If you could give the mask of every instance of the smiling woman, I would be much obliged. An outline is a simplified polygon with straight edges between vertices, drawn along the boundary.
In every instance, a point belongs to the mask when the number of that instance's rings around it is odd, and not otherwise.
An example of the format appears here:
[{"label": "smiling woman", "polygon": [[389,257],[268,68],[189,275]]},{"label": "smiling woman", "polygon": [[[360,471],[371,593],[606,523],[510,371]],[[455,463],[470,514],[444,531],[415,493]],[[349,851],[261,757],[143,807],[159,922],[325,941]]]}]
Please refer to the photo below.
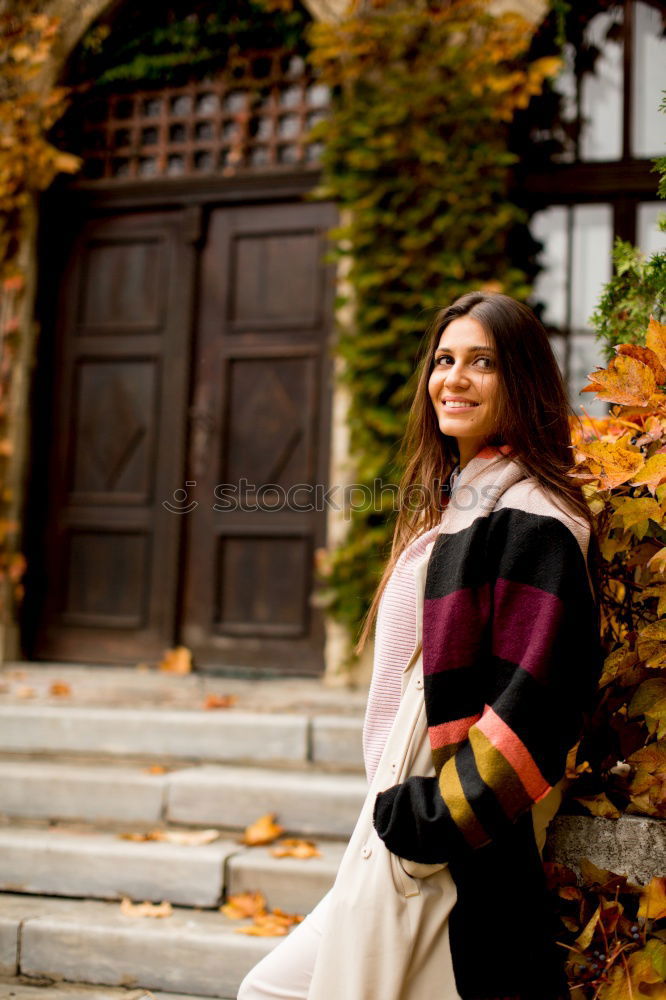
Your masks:
[{"label": "smiling woman", "polygon": [[[568,996],[563,952],[556,944],[557,917],[546,887],[541,858],[548,825],[562,803],[567,755],[579,737],[585,713],[592,703],[602,662],[596,582],[594,522],[577,482],[569,476],[572,456],[566,392],[545,331],[530,309],[504,294],[466,294],[437,315],[425,343],[404,449],[403,498],[417,485],[431,505],[414,510],[405,502],[396,523],[393,551],[363,630],[361,643],[376,620],[375,663],[363,734],[369,790],[333,887],[295,931],[245,978],[238,1000],[432,1000],[565,1000]],[[447,490],[456,465],[459,469],[453,492]]]}]

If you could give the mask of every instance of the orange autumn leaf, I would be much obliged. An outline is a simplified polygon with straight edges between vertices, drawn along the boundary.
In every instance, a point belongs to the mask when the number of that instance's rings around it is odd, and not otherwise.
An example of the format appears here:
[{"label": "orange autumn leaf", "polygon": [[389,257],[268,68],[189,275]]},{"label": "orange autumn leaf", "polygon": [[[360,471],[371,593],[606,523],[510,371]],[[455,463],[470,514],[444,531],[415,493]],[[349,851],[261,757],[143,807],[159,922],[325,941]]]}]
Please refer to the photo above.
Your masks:
[{"label": "orange autumn leaf", "polygon": [[265,897],[260,891],[250,891],[230,896],[225,904],[219,907],[220,911],[225,915],[231,919],[244,919],[250,917],[256,918],[258,916],[266,914],[267,910]]},{"label": "orange autumn leaf", "polygon": [[657,355],[652,349],[635,344],[624,343],[617,346],[616,350],[618,355],[620,354],[632,357],[646,365],[651,369],[654,375],[656,383],[660,385],[666,383],[666,370],[659,359]]},{"label": "orange autumn leaf", "polygon": [[275,822],[276,817],[276,813],[270,813],[262,816],[257,820],[246,828],[242,838],[242,842],[250,846],[257,846],[270,843],[277,839],[284,832],[284,828]]},{"label": "orange autumn leaf", "polygon": [[119,833],[120,838],[140,842],[153,841],[177,844],[183,846],[199,846],[208,844],[219,838],[220,830],[213,829],[190,831],[168,830],[154,829],[154,830],[142,833]]},{"label": "orange autumn leaf", "polygon": [[656,392],[657,384],[652,370],[636,358],[620,354],[611,360],[607,368],[599,368],[589,373],[590,383],[580,391],[594,391],[598,399],[618,404],[634,406],[647,406]]},{"label": "orange autumn leaf", "polygon": [[159,663],[159,669],[165,671],[180,674],[189,674],[192,670],[192,657],[191,652],[186,646],[178,646],[174,648],[166,650],[162,659]]},{"label": "orange autumn leaf", "polygon": [[167,769],[164,765],[154,764],[143,769],[145,773],[154,774],[162,774],[167,773]]},{"label": "orange autumn leaf", "polygon": [[235,932],[253,936],[265,937],[274,936],[285,936],[290,928],[304,919],[302,915],[290,915],[277,908],[273,910],[254,917],[252,924],[235,929]]},{"label": "orange autumn leaf", "polygon": [[591,469],[598,478],[602,488],[609,489],[619,486],[633,478],[645,464],[644,457],[640,451],[621,447],[617,442],[603,441],[591,441],[577,446],[582,455],[590,461]]},{"label": "orange autumn leaf", "polygon": [[224,709],[229,708],[236,704],[238,699],[236,695],[218,695],[211,693],[206,696],[203,705],[204,709]]},{"label": "orange autumn leaf", "polygon": [[71,686],[65,682],[55,681],[51,683],[49,690],[49,694],[57,696],[66,696],[71,694]]},{"label": "orange autumn leaf", "polygon": [[284,838],[270,851],[271,855],[278,858],[289,857],[293,857],[303,859],[322,856],[315,843],[311,841],[295,838]]}]

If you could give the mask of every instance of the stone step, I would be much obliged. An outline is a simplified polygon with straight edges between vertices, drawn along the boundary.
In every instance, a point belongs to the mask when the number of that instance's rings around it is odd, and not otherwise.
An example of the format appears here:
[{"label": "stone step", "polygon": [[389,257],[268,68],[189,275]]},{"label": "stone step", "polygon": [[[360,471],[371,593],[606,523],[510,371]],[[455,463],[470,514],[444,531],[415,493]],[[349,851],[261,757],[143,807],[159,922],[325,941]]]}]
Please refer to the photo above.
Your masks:
[{"label": "stone step", "polygon": [[[190,994],[177,994],[160,991],[147,991],[143,989],[131,989],[95,986],[81,983],[50,982],[44,980],[29,982],[25,978],[0,979],[0,1000],[204,1000],[203,997]],[[236,1000],[230,997],[226,1000]]]},{"label": "stone step", "polygon": [[132,841],[110,832],[98,830],[84,831],[57,827],[42,829],[25,826],[0,827],[0,891],[113,900],[128,896],[135,901],[169,902],[184,906],[216,907],[231,893],[259,890],[264,894],[269,904],[290,912],[308,913],[332,885],[345,847],[344,842],[319,841],[317,846],[322,856],[308,859],[275,858],[267,847],[244,847],[236,839],[222,838],[206,845],[188,846],[156,841]]},{"label": "stone step", "polygon": [[251,967],[280,942],[281,938],[252,937],[236,933],[236,928],[250,921],[231,921],[218,911],[199,911],[174,907],[171,916],[159,918],[126,916],[117,903],[0,893],[0,976],[63,980],[75,983],[162,991],[190,996],[225,998],[236,997],[240,983]]},{"label": "stone step", "polygon": [[52,761],[16,761],[0,760],[0,814],[10,818],[65,820],[79,820],[112,826],[125,823],[159,824],[164,822],[195,826],[210,826],[243,829],[262,814],[272,812],[278,814],[278,821],[288,832],[344,838],[351,834],[367,791],[367,781],[362,775],[280,771],[263,768],[215,765],[203,765],[172,770],[164,773],[149,773],[147,769],[109,764],[93,766]]},{"label": "stone step", "polygon": [[287,830],[304,834],[346,838],[350,836],[356,823],[368,789],[366,778],[359,775],[325,774],[283,772],[249,768],[205,765],[197,768],[185,769],[171,773],[167,789],[166,817],[172,822],[212,826],[245,827],[262,813],[276,813],[280,824]]},{"label": "stone step", "polygon": [[287,762],[311,763],[362,770],[362,718],[336,715],[276,714],[238,711],[234,709],[213,711],[163,708],[152,708],[25,705],[0,703],[0,752],[27,754],[71,754],[238,762],[243,761],[277,765]]}]

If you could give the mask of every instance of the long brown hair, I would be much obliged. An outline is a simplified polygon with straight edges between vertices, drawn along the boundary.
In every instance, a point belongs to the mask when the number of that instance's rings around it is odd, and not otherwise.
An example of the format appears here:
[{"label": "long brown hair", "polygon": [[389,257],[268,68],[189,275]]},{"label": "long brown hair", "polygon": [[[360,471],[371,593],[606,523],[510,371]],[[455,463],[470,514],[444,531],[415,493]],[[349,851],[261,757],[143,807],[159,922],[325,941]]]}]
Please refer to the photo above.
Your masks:
[{"label": "long brown hair", "polygon": [[[466,315],[478,321],[494,346],[498,379],[495,431],[484,443],[492,445],[508,444],[513,450],[512,458],[532,477],[586,520],[591,529],[589,567],[595,592],[598,596],[599,552],[595,521],[578,482],[567,475],[574,465],[569,417],[578,418],[568,400],[564,382],[546,330],[528,306],[502,293],[468,292],[437,313],[423,339],[417,370],[417,386],[399,456],[404,469],[399,490],[401,500],[389,559],[363,624],[355,650],[360,653],[376,618],[382,593],[401,553],[416,536],[438,525],[442,515],[441,484],[446,482],[458,460],[457,439],[441,433],[427,387],[442,333],[453,320]],[[417,507],[403,501],[416,491],[426,500]]]}]

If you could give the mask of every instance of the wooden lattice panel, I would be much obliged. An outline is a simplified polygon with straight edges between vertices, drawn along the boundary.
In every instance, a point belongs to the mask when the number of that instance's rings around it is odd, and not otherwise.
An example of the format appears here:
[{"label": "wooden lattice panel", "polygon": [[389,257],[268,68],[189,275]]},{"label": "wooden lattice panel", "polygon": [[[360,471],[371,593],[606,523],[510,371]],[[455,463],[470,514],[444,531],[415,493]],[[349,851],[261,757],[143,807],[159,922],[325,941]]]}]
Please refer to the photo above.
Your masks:
[{"label": "wooden lattice panel", "polygon": [[272,51],[232,57],[221,76],[180,86],[130,93],[117,93],[91,99],[81,106],[79,148],[84,160],[84,174],[90,180],[117,180],[199,176],[214,173],[228,176],[242,173],[318,167],[322,143],[307,140],[312,127],[326,116],[330,98],[328,87],[315,79],[302,57],[289,52]]}]

